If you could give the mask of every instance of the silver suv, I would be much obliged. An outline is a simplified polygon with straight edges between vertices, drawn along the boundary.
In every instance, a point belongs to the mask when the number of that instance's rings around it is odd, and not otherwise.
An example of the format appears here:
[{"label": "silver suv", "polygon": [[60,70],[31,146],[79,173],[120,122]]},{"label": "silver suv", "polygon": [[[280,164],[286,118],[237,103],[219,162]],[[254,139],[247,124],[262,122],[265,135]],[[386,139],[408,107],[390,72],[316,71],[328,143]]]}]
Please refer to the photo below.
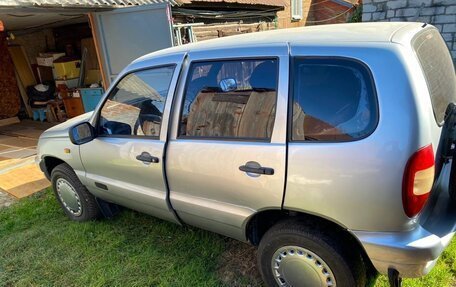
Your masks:
[{"label": "silver suv", "polygon": [[270,286],[364,286],[372,269],[389,276],[391,285],[399,286],[402,277],[418,277],[429,273],[456,230],[456,208],[452,207],[453,181],[452,157],[455,139],[456,109],[456,81],[452,59],[439,33],[433,26],[420,23],[363,23],[280,30],[237,36],[165,49],[139,58],[126,67],[114,82],[94,112],[73,119],[47,130],[40,138],[38,161],[42,170],[51,181],[57,198],[66,214],[75,221],[93,220],[101,215],[112,216],[121,205],[182,225],[188,224],[222,234],[258,246],[258,266],[265,282]]}]

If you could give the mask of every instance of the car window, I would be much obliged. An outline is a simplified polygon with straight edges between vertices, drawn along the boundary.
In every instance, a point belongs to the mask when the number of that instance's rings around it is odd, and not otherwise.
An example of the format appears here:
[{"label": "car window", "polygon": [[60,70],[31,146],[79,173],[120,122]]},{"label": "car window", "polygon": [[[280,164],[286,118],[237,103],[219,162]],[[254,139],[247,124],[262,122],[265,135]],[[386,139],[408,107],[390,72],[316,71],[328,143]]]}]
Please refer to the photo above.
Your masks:
[{"label": "car window", "polygon": [[138,71],[127,75],[120,81],[112,91],[101,110],[100,116],[99,135],[136,136],[147,136],[158,137],[160,133],[160,129],[164,107],[170,84],[174,69],[173,66]]},{"label": "car window", "polygon": [[377,104],[371,75],[365,66],[357,62],[346,59],[332,59],[298,58],[294,59],[292,75],[293,79],[292,130],[292,140],[305,141],[349,141],[359,139],[368,135],[374,130],[377,123]]},{"label": "car window", "polygon": [[416,36],[412,41],[413,48],[415,51],[424,74],[430,95],[435,118],[436,122],[440,125],[444,123],[445,112],[449,103],[456,103],[456,85],[454,69],[451,56],[445,42],[436,29],[428,29]]},{"label": "car window", "polygon": [[276,109],[278,74],[278,62],[275,58],[265,60],[237,60],[202,62],[192,63],[190,70],[184,95],[184,102],[181,114],[179,133],[180,137],[198,137],[228,139],[252,139],[267,140],[271,138],[275,116]]}]

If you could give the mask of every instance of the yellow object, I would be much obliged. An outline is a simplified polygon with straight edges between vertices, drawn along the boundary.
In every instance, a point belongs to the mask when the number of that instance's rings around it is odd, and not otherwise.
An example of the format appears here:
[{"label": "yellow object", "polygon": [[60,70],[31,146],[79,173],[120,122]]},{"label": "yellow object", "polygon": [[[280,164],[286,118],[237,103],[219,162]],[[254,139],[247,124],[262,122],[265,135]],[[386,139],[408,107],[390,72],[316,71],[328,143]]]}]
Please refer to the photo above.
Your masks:
[{"label": "yellow object", "polygon": [[22,46],[9,46],[8,48],[16,70],[19,77],[20,81],[25,88],[31,85],[36,85],[36,81],[32,70],[24,49]]},{"label": "yellow object", "polygon": [[94,69],[90,69],[86,71],[84,82],[85,85],[89,85],[95,83],[100,83],[102,80],[101,74],[100,70]]},{"label": "yellow object", "polygon": [[44,189],[50,185],[49,181],[45,177],[37,165],[34,163],[18,167],[13,169],[5,173],[0,174],[0,188],[16,198],[22,198]]},{"label": "yellow object", "polygon": [[75,61],[62,62],[58,62],[58,63],[54,62],[54,66],[56,79],[64,79],[77,78],[79,77],[80,69],[80,60],[73,60]]}]

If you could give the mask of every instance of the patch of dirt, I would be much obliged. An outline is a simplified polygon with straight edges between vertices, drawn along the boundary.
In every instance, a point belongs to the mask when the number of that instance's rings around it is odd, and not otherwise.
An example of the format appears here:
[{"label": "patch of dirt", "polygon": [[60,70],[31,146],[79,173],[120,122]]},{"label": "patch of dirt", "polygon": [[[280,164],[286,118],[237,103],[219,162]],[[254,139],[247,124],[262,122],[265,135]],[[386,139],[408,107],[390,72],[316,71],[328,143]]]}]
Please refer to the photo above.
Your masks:
[{"label": "patch of dirt", "polygon": [[15,199],[11,196],[4,192],[0,190],[0,209],[6,207],[10,206],[11,204],[15,202]]},{"label": "patch of dirt", "polygon": [[219,264],[217,272],[219,278],[228,286],[263,286],[261,277],[256,266],[256,248],[251,245],[230,239],[226,239],[226,249],[222,254],[219,260]]}]

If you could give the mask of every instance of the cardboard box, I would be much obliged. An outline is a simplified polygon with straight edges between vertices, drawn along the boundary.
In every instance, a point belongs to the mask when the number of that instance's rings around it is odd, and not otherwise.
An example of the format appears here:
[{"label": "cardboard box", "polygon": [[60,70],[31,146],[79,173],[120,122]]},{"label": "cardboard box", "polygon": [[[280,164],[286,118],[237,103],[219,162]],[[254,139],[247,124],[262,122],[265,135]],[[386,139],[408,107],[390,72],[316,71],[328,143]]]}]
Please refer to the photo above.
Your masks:
[{"label": "cardboard box", "polygon": [[66,85],[68,89],[75,88],[79,85],[78,84],[79,78],[72,78],[74,79],[60,80],[56,80],[55,83],[57,88],[60,85]]},{"label": "cardboard box", "polygon": [[51,52],[47,53],[39,53],[39,56],[42,57],[53,57],[54,60],[56,60],[61,57],[66,55],[65,54],[65,53],[54,52]]},{"label": "cardboard box", "polygon": [[66,55],[64,54],[66,53],[39,53],[39,57],[36,58],[37,64],[40,66],[53,67],[53,62],[59,58]]},{"label": "cardboard box", "polygon": [[54,58],[52,57],[37,57],[36,60],[38,65],[41,66],[49,67],[53,67]]}]

